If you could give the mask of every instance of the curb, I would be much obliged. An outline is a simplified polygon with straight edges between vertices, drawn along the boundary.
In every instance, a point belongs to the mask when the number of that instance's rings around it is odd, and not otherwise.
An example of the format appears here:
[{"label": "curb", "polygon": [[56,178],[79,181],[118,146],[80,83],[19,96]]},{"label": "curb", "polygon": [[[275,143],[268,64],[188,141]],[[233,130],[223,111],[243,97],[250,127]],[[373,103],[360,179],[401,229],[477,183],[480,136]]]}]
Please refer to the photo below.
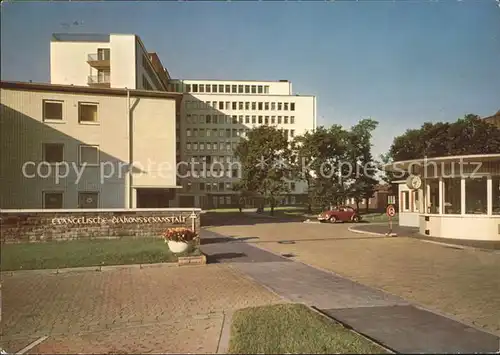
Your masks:
[{"label": "curb", "polygon": [[2,271],[0,275],[4,276],[7,275],[13,276],[15,274],[37,273],[48,274],[60,274],[78,272],[94,272],[109,271],[121,269],[131,269],[136,268],[141,269],[145,268],[162,267],[169,267],[178,266],[178,262],[165,262],[161,263],[141,264],[110,265],[104,266],[77,267],[54,269],[42,269],[24,270]]},{"label": "curb", "polygon": [[216,352],[218,354],[228,354],[230,340],[231,334],[231,329],[233,313],[232,311],[230,312],[223,312],[223,322],[220,333],[219,340]]},{"label": "curb", "polygon": [[[393,237],[394,237],[398,236],[397,233],[384,233],[372,232],[356,229],[356,227],[348,227],[348,231],[355,233],[362,234],[372,235],[388,237],[388,236]],[[375,223],[371,223],[369,224],[381,225],[385,225],[385,223],[379,222]]]}]

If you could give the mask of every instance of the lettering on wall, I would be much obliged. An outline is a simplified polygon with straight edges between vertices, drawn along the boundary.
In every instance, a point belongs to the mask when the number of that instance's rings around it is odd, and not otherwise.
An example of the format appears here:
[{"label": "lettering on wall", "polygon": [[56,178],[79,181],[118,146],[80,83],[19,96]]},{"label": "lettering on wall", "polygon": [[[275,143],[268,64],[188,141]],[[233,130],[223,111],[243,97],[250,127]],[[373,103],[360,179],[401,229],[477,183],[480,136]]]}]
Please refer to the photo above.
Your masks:
[{"label": "lettering on wall", "polygon": [[184,224],[187,217],[183,216],[155,217],[136,217],[120,216],[122,217],[113,216],[112,218],[100,217],[90,217],[83,216],[79,217],[57,217],[52,219],[52,225],[89,225],[96,224],[100,225],[105,224],[153,224],[157,223],[180,224]]}]

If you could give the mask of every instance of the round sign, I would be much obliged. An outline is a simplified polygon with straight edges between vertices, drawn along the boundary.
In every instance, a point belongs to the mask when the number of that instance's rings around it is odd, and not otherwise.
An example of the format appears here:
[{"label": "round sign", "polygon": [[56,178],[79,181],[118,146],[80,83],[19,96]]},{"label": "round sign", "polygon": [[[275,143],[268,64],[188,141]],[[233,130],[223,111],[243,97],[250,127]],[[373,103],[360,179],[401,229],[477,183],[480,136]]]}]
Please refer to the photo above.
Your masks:
[{"label": "round sign", "polygon": [[393,217],[397,214],[396,213],[394,206],[390,205],[387,208],[386,212],[389,217]]},{"label": "round sign", "polygon": [[406,184],[410,189],[415,190],[419,189],[422,185],[422,181],[420,177],[416,175],[410,175],[407,179]]}]

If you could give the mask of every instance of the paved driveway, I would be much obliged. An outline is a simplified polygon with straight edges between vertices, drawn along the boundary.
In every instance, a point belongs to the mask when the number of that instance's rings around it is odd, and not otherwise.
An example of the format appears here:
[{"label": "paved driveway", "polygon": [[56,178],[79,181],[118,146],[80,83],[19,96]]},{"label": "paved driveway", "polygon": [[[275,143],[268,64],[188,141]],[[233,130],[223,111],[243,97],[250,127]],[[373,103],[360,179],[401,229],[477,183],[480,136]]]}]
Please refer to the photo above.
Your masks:
[{"label": "paved driveway", "polygon": [[245,238],[247,242],[276,253],[293,255],[294,259],[325,269],[330,270],[369,286],[381,289],[437,311],[452,315],[464,322],[478,326],[496,334],[500,335],[500,268],[500,253],[494,251],[464,250],[440,245],[405,237],[381,237],[359,234],[348,231],[349,224],[310,224],[295,222],[285,223],[257,222],[247,223],[237,218],[232,226],[226,219],[223,226],[209,228],[213,231],[238,238]]},{"label": "paved driveway", "polygon": [[43,336],[49,337],[28,353],[216,353],[225,313],[240,308],[282,302],[279,298],[229,266],[220,264],[201,266],[168,266],[140,268],[116,268],[100,272],[92,271],[53,274],[46,271],[31,271],[2,274],[2,339],[0,346],[10,352],[16,352]]}]

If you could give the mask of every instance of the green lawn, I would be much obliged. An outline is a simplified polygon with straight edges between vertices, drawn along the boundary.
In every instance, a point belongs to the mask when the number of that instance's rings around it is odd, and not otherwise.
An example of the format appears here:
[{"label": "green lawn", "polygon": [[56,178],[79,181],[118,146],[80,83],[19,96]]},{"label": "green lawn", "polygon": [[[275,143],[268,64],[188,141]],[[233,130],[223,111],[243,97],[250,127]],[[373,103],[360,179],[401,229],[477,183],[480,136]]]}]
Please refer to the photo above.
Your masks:
[{"label": "green lawn", "polygon": [[243,309],[235,312],[232,322],[231,337],[229,347],[229,353],[236,354],[308,354],[356,353],[361,354],[387,353],[384,349],[364,338],[348,330],[341,325],[327,319],[300,304],[281,304],[276,305]]},{"label": "green lawn", "polygon": [[[177,256],[171,252],[162,239],[150,238],[121,238],[123,239],[99,240],[80,240],[52,242],[12,244],[3,244],[1,252],[1,271],[43,269],[49,269],[105,265],[114,265],[167,262],[177,262]],[[195,249],[190,255],[199,255],[199,250]]]}]

